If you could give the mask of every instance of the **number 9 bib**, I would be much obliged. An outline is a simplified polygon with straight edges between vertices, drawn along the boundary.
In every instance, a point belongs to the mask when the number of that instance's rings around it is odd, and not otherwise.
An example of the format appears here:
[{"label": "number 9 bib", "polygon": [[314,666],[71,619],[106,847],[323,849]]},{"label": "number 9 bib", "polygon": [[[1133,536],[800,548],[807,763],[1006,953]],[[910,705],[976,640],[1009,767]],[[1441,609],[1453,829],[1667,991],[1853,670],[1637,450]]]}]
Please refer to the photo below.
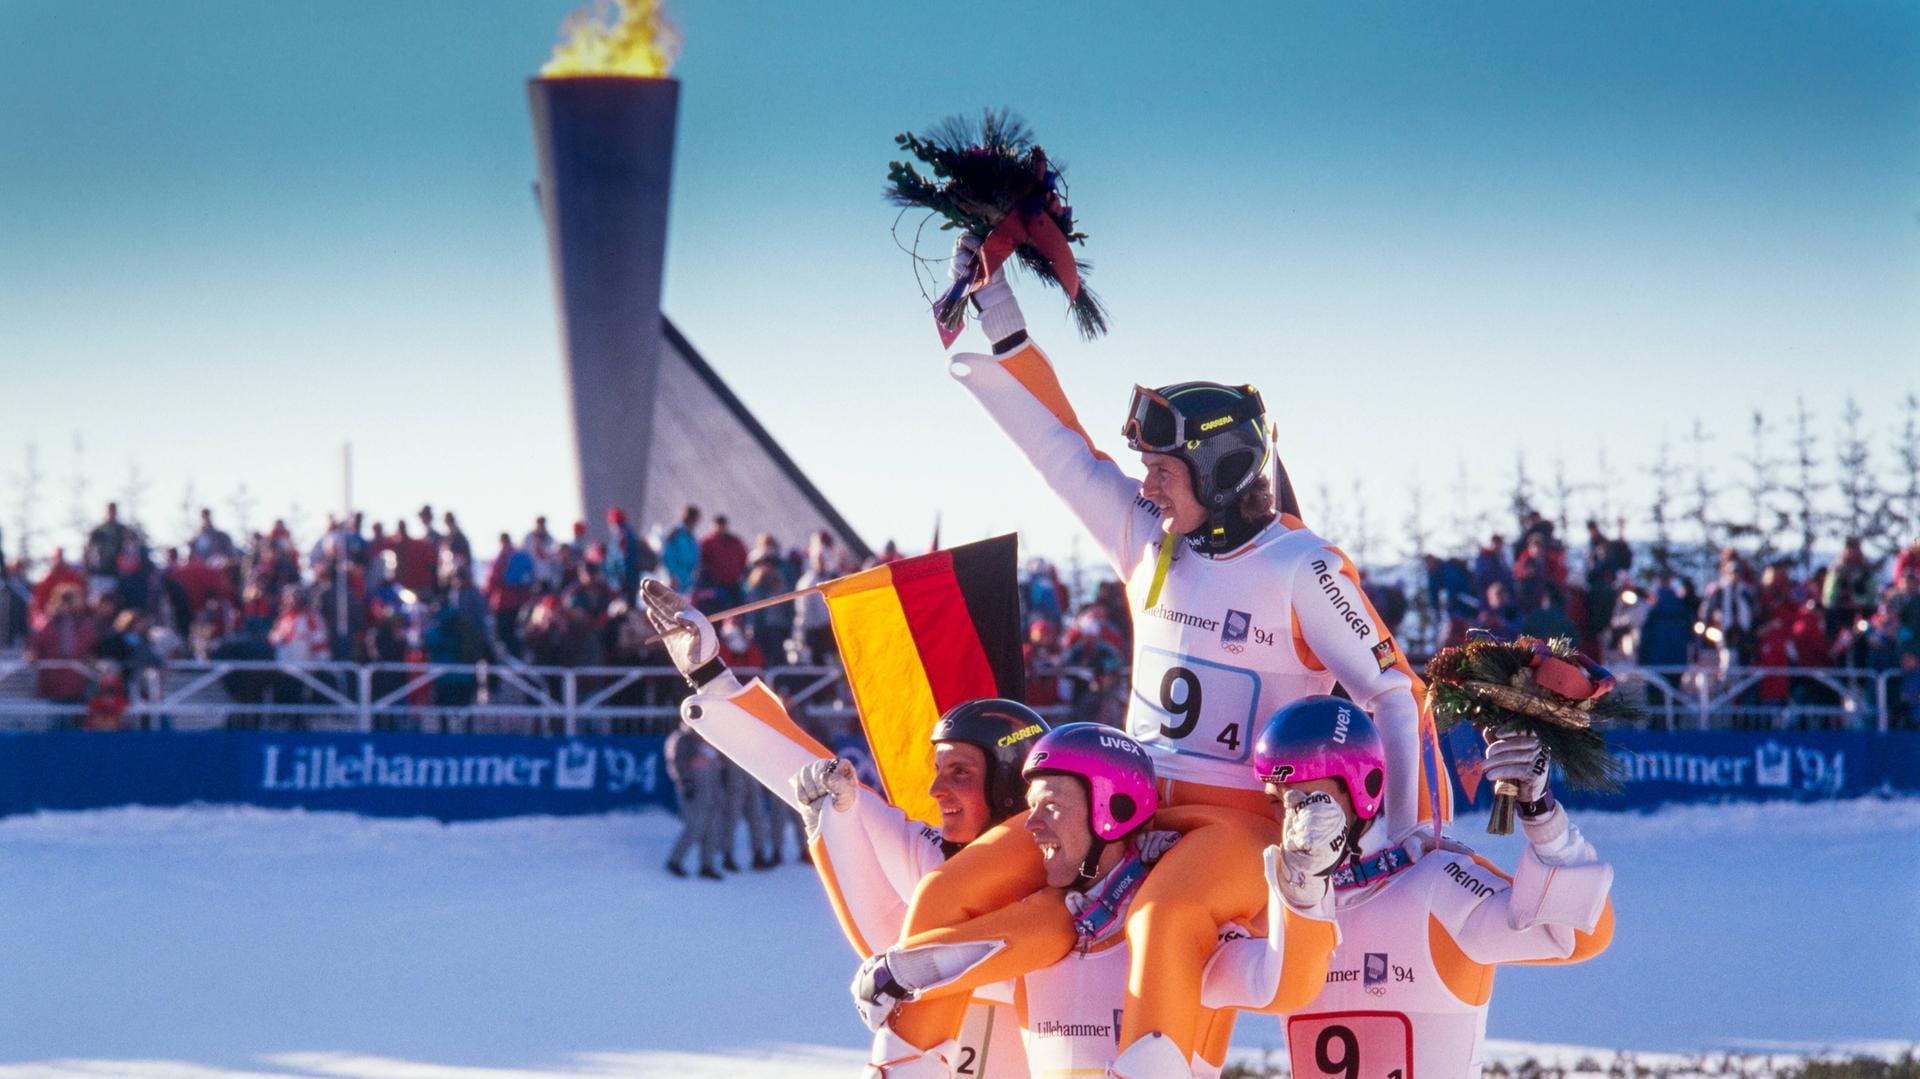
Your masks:
[{"label": "number 9 bib", "polygon": [[1133,674],[1132,705],[1129,710],[1129,733],[1142,742],[1179,754],[1237,763],[1247,761],[1260,718],[1254,714],[1259,700],[1260,677],[1253,671],[1148,647],[1140,648]]},{"label": "number 9 bib", "polygon": [[1293,1079],[1323,1079],[1328,1076],[1343,1079],[1412,1079],[1412,1026],[1406,1015],[1396,1012],[1341,1012],[1294,1016],[1287,1022],[1286,1033]]}]

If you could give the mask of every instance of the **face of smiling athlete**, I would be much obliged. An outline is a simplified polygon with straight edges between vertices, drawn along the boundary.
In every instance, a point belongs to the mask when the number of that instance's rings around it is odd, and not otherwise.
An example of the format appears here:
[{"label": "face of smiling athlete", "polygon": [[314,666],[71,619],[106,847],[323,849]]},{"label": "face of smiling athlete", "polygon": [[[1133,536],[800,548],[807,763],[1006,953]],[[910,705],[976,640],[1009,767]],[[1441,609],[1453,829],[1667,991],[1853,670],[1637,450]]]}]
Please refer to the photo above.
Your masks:
[{"label": "face of smiling athlete", "polygon": [[964,743],[942,742],[935,745],[935,775],[928,792],[940,810],[942,837],[951,842],[965,844],[976,838],[988,827],[990,814],[986,794],[987,765],[985,753],[976,746]]},{"label": "face of smiling athlete", "polygon": [[1141,486],[1141,495],[1161,509],[1162,530],[1185,534],[1200,528],[1206,521],[1207,513],[1194,492],[1191,473],[1183,461],[1171,455],[1147,452],[1140,455],[1147,472]]},{"label": "face of smiling athlete", "polygon": [[1093,844],[1088,797],[1083,783],[1069,776],[1043,775],[1030,781],[1027,796],[1030,809],[1024,824],[1042,852],[1047,882],[1050,887],[1066,887],[1073,884]]}]

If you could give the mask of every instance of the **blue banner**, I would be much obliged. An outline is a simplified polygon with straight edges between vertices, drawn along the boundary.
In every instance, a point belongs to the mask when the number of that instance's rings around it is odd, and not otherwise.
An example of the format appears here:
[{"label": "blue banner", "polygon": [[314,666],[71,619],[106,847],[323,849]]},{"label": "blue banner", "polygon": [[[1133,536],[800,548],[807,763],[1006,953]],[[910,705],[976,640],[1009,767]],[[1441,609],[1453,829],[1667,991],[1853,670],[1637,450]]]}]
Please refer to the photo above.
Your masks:
[{"label": "blue banner", "polygon": [[[1555,795],[1572,807],[1648,809],[1661,804],[1722,801],[1823,800],[1891,793],[1920,793],[1920,733],[1895,733],[1759,731],[1656,732],[1624,730],[1607,732],[1608,745],[1626,773],[1623,792],[1610,795],[1570,790],[1556,778]],[[1476,731],[1462,723],[1445,736],[1449,769],[1461,804],[1491,806],[1491,784],[1480,782],[1485,747]]]},{"label": "blue banner", "polygon": [[663,755],[664,738],[649,736],[553,738],[527,736],[285,733],[220,731],[196,733],[131,732],[96,734],[73,732],[0,736],[0,815],[40,810],[199,803],[231,803],[459,820],[534,814],[582,814],[647,805],[676,806]]}]

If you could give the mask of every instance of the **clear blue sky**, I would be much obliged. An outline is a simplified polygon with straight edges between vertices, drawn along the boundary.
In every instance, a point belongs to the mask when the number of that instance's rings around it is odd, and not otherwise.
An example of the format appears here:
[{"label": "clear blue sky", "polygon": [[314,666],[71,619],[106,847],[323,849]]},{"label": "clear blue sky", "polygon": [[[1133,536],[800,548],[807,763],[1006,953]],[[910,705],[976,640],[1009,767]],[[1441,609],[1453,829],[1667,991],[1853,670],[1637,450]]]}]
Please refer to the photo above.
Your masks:
[{"label": "clear blue sky", "polygon": [[[893,133],[991,103],[1018,107],[1067,169],[1115,332],[1097,345],[1075,340],[1052,294],[1023,290],[1030,317],[1095,434],[1113,451],[1129,385],[1201,377],[1261,385],[1311,517],[1354,530],[1357,478],[1372,532],[1396,538],[1411,484],[1424,484],[1431,523],[1444,525],[1458,464],[1472,457],[1476,502],[1493,506],[1521,446],[1544,477],[1557,457],[1585,480],[1603,443],[1637,517],[1655,444],[1702,417],[1730,456],[1754,407],[1781,415],[1804,393],[1826,432],[1850,393],[1882,429],[1920,378],[1920,7],[1888,3],[1370,3],[878,5],[831,0],[781,5],[681,0],[683,98],[664,307],[868,539],[923,544],[938,507],[950,539],[1019,527],[1035,550],[1065,556],[1078,530],[944,372],[940,352],[879,196]],[[13,478],[30,443],[46,472],[41,524],[65,527],[77,432],[90,503],[121,492],[137,463],[153,530],[174,535],[186,484],[221,513],[244,482],[262,519],[300,506],[306,531],[339,499],[339,444],[354,443],[358,502],[389,519],[430,499],[482,534],[572,512],[573,478],[523,84],[547,55],[570,2],[133,3],[0,0],[0,525],[14,531]]]}]

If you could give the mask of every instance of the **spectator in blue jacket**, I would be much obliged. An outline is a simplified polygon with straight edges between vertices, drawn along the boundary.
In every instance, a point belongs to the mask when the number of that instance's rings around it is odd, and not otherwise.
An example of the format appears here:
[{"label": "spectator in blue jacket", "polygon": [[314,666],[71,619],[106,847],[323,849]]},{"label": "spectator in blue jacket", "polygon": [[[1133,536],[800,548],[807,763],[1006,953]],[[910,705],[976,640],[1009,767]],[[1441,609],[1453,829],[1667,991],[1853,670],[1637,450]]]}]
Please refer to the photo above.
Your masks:
[{"label": "spectator in blue jacket", "polygon": [[684,593],[690,593],[694,585],[700,559],[699,540],[694,531],[702,515],[698,507],[689,505],[684,511],[680,522],[668,535],[662,545],[661,562],[675,590]]}]

